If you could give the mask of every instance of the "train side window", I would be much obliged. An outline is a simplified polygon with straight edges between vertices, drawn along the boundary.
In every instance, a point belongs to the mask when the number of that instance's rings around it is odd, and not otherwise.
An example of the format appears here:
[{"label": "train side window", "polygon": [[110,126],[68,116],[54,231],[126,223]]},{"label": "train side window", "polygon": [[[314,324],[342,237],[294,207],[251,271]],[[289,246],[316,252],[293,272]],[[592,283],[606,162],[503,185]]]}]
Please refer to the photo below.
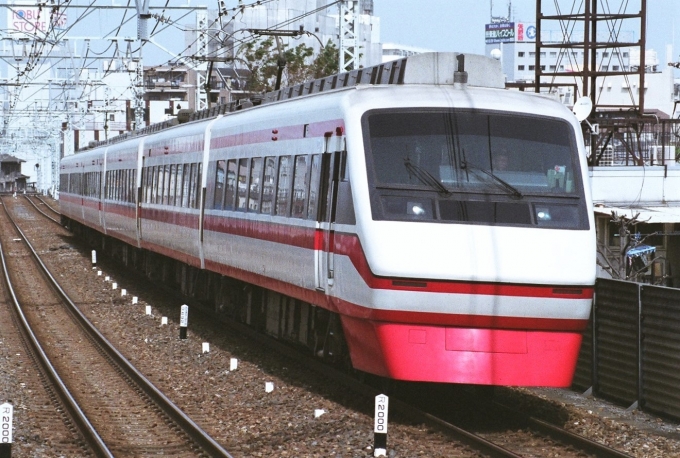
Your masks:
[{"label": "train side window", "polygon": [[256,157],[251,160],[250,178],[248,204],[248,211],[258,212],[260,208],[261,186],[263,166],[263,159],[260,157]]},{"label": "train side window", "polygon": [[116,187],[115,185],[116,193],[116,200],[118,201],[122,201],[123,199],[124,194],[125,190],[124,187],[123,176],[124,170],[117,170],[116,173]]},{"label": "train side window", "polygon": [[151,203],[155,204],[157,200],[158,192],[159,169],[159,167],[157,166],[153,166],[151,170],[152,170],[151,196]]},{"label": "train side window", "polygon": [[200,186],[200,175],[199,164],[192,162],[190,170],[191,177],[190,182],[190,189],[189,208],[197,208],[198,199],[197,190]]},{"label": "train side window", "polygon": [[216,165],[215,188],[213,206],[214,209],[222,209],[222,204],[224,197],[224,192],[226,176],[226,160],[218,160]]},{"label": "train side window", "polygon": [[291,216],[295,218],[304,218],[306,214],[306,204],[309,182],[308,157],[304,155],[302,156],[296,156],[295,160],[294,177],[292,199],[292,203]]},{"label": "train side window", "polygon": [[169,183],[168,204],[174,206],[175,204],[176,177],[176,165],[171,163],[170,168]]},{"label": "train side window", "polygon": [[143,179],[146,181],[144,193],[145,194],[144,199],[144,203],[151,203],[152,188],[153,176],[151,167],[148,167],[143,170]]},{"label": "train side window", "polygon": [[188,208],[189,204],[190,190],[191,175],[190,164],[184,164],[183,173],[183,180],[182,203],[182,207]]},{"label": "train side window", "polygon": [[197,171],[195,162],[194,164],[190,164],[190,170],[188,182],[189,186],[189,195],[188,208],[194,208],[196,198],[195,193],[195,187]]},{"label": "train side window", "polygon": [[201,197],[202,179],[202,168],[203,164],[198,162],[197,166],[197,170],[196,191],[196,197],[195,204],[193,208],[199,208],[200,204]]},{"label": "train side window", "polygon": [[318,199],[320,182],[321,168],[321,155],[316,154],[312,156],[310,175],[309,199],[307,211],[307,219],[317,220],[317,215]]},{"label": "train side window", "polygon": [[129,169],[129,201],[130,203],[134,203],[136,199],[136,170],[134,169]]},{"label": "train side window", "polygon": [[183,172],[184,168],[183,164],[177,164],[176,191],[176,200],[175,205],[179,207],[183,206],[182,205],[183,193]]},{"label": "train side window", "polygon": [[239,160],[238,174],[237,189],[237,209],[245,211],[246,209],[248,190],[248,159],[244,158]]},{"label": "train side window", "polygon": [[111,188],[112,186],[111,199],[115,201],[116,202],[119,189],[118,184],[119,184],[118,175],[118,170],[114,170],[113,172],[112,170],[112,179]]},{"label": "train side window", "polygon": [[228,210],[234,210],[234,203],[236,195],[237,165],[236,160],[232,159],[227,162],[226,181],[226,185],[225,200],[223,205],[223,209]]},{"label": "train side window", "polygon": [[292,170],[291,164],[292,166],[291,156],[280,156],[279,161],[277,189],[276,202],[275,215],[286,216],[289,214],[290,194]]},{"label": "train side window", "polygon": [[274,188],[276,180],[276,157],[266,157],[265,160],[264,176],[263,181],[263,191],[261,207],[261,212],[265,214],[271,214],[272,208],[272,202],[274,194]]},{"label": "train side window", "polygon": [[166,166],[162,166],[163,174],[162,186],[159,191],[161,194],[161,201],[160,203],[164,205],[168,203],[169,181],[169,165],[164,165]]},{"label": "train side window", "polygon": [[127,201],[128,197],[128,172],[125,168],[119,171],[120,179],[119,183],[120,185],[120,191],[119,200],[123,202]]}]

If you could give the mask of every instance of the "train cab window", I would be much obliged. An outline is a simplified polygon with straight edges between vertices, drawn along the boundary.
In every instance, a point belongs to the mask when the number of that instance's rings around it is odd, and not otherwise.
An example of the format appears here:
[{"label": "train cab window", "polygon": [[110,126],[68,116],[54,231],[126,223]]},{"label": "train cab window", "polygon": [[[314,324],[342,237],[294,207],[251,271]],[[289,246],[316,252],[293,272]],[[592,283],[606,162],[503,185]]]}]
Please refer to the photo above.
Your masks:
[{"label": "train cab window", "polygon": [[224,193],[226,177],[226,160],[218,160],[216,165],[215,188],[214,192],[213,209],[222,209],[222,205],[224,197]]},{"label": "train cab window", "polygon": [[248,203],[248,211],[254,212],[258,212],[260,208],[261,186],[263,166],[263,159],[260,157],[256,157],[251,160]]},{"label": "train cab window", "polygon": [[265,214],[271,214],[272,208],[272,203],[276,178],[276,158],[272,157],[266,157],[265,160],[264,176],[263,181],[263,191],[261,207],[261,212]]},{"label": "train cab window", "polygon": [[248,171],[248,159],[239,159],[238,175],[237,188],[237,210],[245,211],[246,209],[248,189],[247,187]]},{"label": "train cab window", "polygon": [[290,196],[290,190],[292,174],[292,162],[290,156],[279,156],[279,162],[277,186],[276,202],[275,215],[287,216],[289,212]]},{"label": "train cab window", "polygon": [[[419,220],[479,224],[527,226],[588,230],[588,217],[573,127],[565,120],[552,117],[490,111],[458,109],[444,110],[423,108],[414,110],[377,110],[366,113],[363,118],[368,174],[372,195],[370,199],[374,220],[412,220],[409,203],[430,200],[422,212],[417,210]],[[520,206],[506,206],[518,200],[522,202]]]},{"label": "train cab window", "polygon": [[225,199],[223,207],[226,210],[233,210],[236,194],[237,168],[237,161],[232,159],[227,162],[226,179],[226,186]]},{"label": "train cab window", "polygon": [[321,171],[321,155],[316,154],[311,157],[311,168],[309,182],[309,198],[307,212],[307,219],[317,220],[317,213],[318,199]]},{"label": "train cab window", "polygon": [[306,214],[307,192],[309,183],[308,174],[308,158],[305,154],[304,156],[295,156],[295,162],[291,216],[297,218],[304,218]]}]

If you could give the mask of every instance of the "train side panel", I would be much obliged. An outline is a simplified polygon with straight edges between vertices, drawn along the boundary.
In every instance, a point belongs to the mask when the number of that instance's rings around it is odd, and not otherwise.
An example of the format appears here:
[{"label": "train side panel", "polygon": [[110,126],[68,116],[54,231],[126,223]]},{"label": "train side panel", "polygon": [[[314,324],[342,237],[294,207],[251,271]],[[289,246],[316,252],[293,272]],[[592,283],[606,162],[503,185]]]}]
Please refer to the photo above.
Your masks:
[{"label": "train side panel", "polygon": [[134,139],[129,141],[112,145],[108,149],[106,159],[105,185],[103,194],[104,224],[106,234],[121,240],[135,247],[139,247],[137,224],[136,182],[139,150],[139,146],[143,139]]},{"label": "train side panel", "polygon": [[200,212],[202,201],[202,182],[204,155],[204,138],[207,123],[203,122],[169,129],[150,136],[145,140],[142,158],[140,219],[141,247],[179,260],[195,267],[201,267]]},{"label": "train side panel", "polygon": [[100,232],[104,233],[102,205],[101,197],[102,191],[102,175],[104,168],[106,148],[99,149],[71,156],[62,161],[61,175],[68,174],[68,190],[60,193],[60,208],[63,215]]}]

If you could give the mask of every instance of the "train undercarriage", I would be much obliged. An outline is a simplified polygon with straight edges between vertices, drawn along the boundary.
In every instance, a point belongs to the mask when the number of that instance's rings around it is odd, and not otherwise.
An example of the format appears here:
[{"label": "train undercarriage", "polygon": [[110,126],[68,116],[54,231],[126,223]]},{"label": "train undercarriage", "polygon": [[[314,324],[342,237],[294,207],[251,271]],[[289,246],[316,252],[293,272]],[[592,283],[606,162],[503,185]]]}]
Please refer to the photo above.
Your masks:
[{"label": "train undercarriage", "polygon": [[143,249],[136,248],[120,240],[110,237],[72,220],[61,221],[75,235],[85,242],[88,247],[124,266],[142,274],[151,281],[181,294],[183,298],[220,320],[233,320],[247,325],[260,332],[309,352],[328,363],[351,371],[351,363],[339,315],[322,308],[286,295],[213,272],[191,266],[177,260]]}]

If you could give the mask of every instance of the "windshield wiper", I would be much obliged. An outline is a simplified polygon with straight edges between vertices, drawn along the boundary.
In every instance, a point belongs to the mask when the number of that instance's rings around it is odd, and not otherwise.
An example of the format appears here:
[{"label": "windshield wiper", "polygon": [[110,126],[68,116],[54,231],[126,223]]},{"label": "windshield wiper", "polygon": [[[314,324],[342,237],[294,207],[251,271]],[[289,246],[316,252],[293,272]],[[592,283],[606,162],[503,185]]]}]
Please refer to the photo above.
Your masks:
[{"label": "windshield wiper", "polygon": [[409,158],[404,158],[404,165],[409,172],[409,175],[415,176],[418,180],[434,189],[439,193],[448,196],[453,193],[447,188],[428,171],[425,169],[412,163]]},{"label": "windshield wiper", "polygon": [[488,177],[494,180],[494,182],[504,189],[511,195],[516,198],[520,199],[524,197],[521,191],[496,175],[492,171],[478,167],[467,162],[463,161],[461,165],[461,169],[466,169],[470,171],[474,174],[478,176],[477,172],[481,172]]}]

